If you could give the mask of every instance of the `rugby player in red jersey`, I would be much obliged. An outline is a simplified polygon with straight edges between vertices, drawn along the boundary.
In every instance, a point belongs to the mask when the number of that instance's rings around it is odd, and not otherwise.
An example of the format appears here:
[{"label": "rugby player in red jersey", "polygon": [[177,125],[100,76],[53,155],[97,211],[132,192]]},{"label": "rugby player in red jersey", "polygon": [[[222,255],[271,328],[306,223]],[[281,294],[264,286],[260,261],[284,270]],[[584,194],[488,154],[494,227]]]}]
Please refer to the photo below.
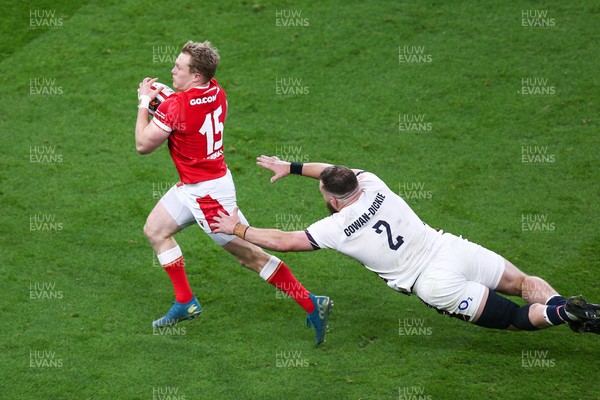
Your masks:
[{"label": "rugby player in red jersey", "polygon": [[[197,317],[203,309],[191,289],[186,274],[182,252],[174,238],[175,233],[196,222],[210,238],[236,257],[240,264],[256,272],[264,279],[293,298],[308,314],[307,325],[316,328],[316,344],[322,343],[327,328],[328,318],[333,304],[327,296],[316,296],[306,290],[282,261],[250,243],[234,235],[213,232],[211,225],[219,211],[228,213],[237,208],[235,186],[223,154],[224,130],[228,106],[225,92],[214,77],[220,58],[216,49],[208,42],[197,42],[189,41],[183,47],[171,71],[175,93],[166,98],[158,107],[153,118],[149,121],[149,105],[162,89],[152,87],[157,79],[146,78],[139,84],[138,95],[140,100],[135,130],[136,149],[141,154],[150,154],[166,142],[180,179],[158,202],[147,218],[144,231],[174,287],[175,301],[167,313],[152,323],[154,327],[171,326],[181,321]],[[240,218],[245,221],[243,214],[239,213]]]}]

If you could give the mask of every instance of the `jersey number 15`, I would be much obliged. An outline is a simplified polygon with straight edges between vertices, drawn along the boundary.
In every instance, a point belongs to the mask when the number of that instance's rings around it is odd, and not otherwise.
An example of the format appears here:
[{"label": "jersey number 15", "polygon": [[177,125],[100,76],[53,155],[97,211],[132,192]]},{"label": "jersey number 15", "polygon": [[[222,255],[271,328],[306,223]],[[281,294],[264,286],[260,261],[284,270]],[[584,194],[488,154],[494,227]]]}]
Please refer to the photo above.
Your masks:
[{"label": "jersey number 15", "polygon": [[[199,131],[201,134],[206,136],[207,148],[207,156],[221,149],[223,144],[223,131],[224,125],[219,119],[222,113],[222,107],[220,106],[211,114],[207,114],[204,122]],[[220,135],[220,139],[215,142],[215,135]]]}]

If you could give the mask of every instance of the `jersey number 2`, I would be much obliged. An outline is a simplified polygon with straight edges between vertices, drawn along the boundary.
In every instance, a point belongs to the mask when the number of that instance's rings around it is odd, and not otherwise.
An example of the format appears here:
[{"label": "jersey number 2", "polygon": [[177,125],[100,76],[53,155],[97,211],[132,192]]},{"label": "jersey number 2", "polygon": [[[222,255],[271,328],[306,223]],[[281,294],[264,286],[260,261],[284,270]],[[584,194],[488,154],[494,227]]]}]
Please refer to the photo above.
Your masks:
[{"label": "jersey number 2", "polygon": [[381,226],[385,227],[388,243],[391,250],[397,250],[404,242],[402,236],[398,235],[395,240],[396,240],[395,244],[392,236],[391,227],[386,221],[380,220],[373,226],[373,228],[377,234],[383,233]]},{"label": "jersey number 2", "polygon": [[[222,107],[220,106],[211,114],[207,114],[204,122],[199,131],[202,134],[206,136],[207,142],[207,156],[221,149],[223,142],[223,123],[219,119],[222,113]],[[215,142],[215,135],[221,135],[220,139]]]}]

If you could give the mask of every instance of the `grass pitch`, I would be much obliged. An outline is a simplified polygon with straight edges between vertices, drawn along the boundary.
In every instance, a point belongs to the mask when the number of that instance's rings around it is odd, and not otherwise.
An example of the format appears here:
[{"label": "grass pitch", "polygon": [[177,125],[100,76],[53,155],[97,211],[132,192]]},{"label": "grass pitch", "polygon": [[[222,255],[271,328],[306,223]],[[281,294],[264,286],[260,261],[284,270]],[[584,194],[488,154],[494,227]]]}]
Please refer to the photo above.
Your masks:
[{"label": "grass pitch", "polygon": [[572,334],[566,326],[535,333],[515,333],[486,330],[437,315],[415,299],[393,292],[357,263],[334,252],[280,254],[308,289],[331,296],[336,303],[326,344],[316,348],[302,310],[209,241],[198,228],[189,228],[177,237],[185,255],[190,281],[204,308],[201,318],[165,331],[153,331],[149,324],[170,307],[172,288],[141,232],[147,213],[177,177],[165,148],[144,158],[135,153],[133,136],[137,83],[147,75],[169,82],[171,64],[186,40],[212,40],[223,58],[216,76],[228,94],[230,110],[225,128],[226,159],[236,181],[240,205],[254,226],[301,229],[327,214],[314,181],[292,177],[271,186],[268,173],[253,165],[256,155],[269,154],[296,161],[325,161],[373,171],[406,198],[425,221],[493,249],[530,274],[542,276],[564,295],[580,294],[600,302],[599,222],[598,21],[600,9],[594,1],[537,3],[425,2],[200,2],[151,3],[129,0],[94,2],[3,2],[0,72],[5,106],[0,128],[3,140],[0,176],[2,263],[1,398],[18,399],[417,399],[598,399],[599,337]]}]

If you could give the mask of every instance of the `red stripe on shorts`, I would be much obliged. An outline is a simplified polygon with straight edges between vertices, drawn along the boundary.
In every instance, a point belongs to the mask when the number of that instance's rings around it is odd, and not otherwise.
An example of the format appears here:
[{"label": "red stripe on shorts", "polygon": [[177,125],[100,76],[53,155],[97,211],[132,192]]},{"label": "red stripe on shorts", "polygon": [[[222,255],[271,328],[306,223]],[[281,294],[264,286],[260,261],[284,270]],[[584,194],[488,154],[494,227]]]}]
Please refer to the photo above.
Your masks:
[{"label": "red stripe on shorts", "polygon": [[213,230],[211,224],[215,222],[214,218],[218,215],[218,211],[221,211],[227,215],[229,214],[218,201],[214,199],[209,195],[196,199],[212,232]]}]

